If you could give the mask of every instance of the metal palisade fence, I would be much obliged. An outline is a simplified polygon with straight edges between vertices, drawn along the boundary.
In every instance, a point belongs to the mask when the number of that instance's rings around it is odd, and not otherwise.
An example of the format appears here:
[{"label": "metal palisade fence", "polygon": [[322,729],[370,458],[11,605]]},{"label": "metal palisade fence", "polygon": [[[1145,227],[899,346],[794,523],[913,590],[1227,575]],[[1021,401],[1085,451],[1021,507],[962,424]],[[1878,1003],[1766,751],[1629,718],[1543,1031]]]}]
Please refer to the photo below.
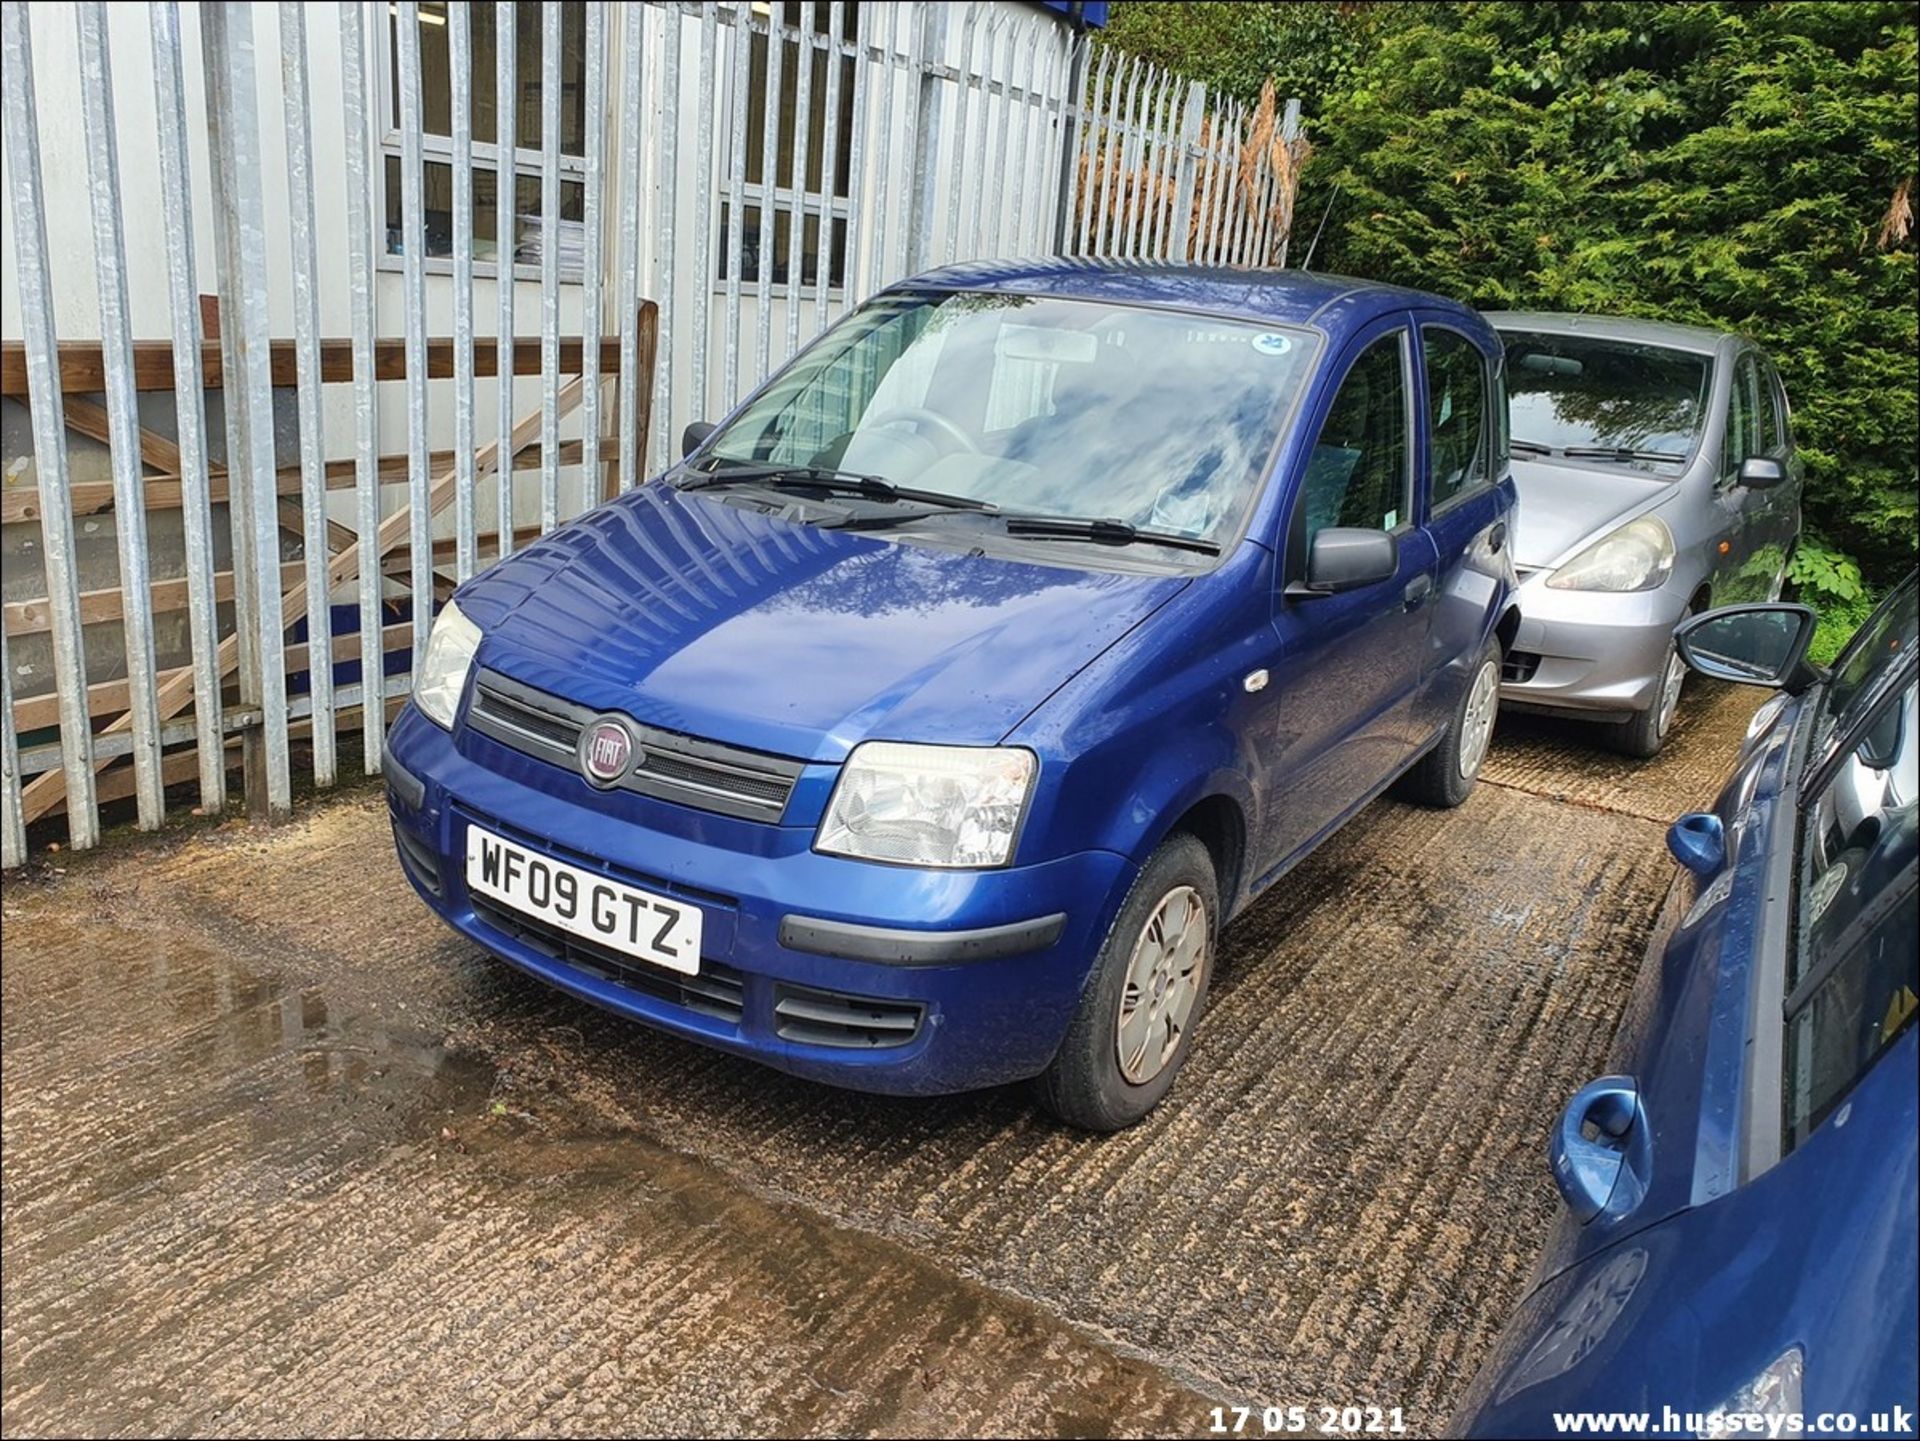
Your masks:
[{"label": "metal palisade fence", "polygon": [[126,5],[1,1],[7,225],[0,549],[6,561],[0,641],[0,847],[9,868],[27,857],[28,832],[85,849],[121,814],[152,830],[172,804],[224,811],[236,773],[250,813],[287,815],[296,783],[335,784],[347,735],[366,774],[380,771],[385,722],[404,698],[438,603],[478,569],[665,466],[687,421],[721,415],[845,311],[890,283],[947,262],[1028,254],[1237,266],[1286,264],[1297,170],[1307,151],[1294,104],[1246,106],[1115,50],[1042,8],[1018,3],[413,3]]}]

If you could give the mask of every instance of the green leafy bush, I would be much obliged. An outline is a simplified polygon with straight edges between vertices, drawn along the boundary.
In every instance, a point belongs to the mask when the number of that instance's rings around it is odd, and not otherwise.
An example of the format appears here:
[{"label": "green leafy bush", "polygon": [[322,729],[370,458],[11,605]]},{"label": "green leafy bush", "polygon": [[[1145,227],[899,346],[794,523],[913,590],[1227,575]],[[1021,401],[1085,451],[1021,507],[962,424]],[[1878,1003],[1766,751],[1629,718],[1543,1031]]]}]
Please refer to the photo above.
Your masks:
[{"label": "green leafy bush", "polygon": [[1901,3],[1651,3],[1483,0],[1455,5],[1120,4],[1111,39],[1249,98],[1267,73],[1304,100],[1317,153],[1305,170],[1297,212],[1305,232],[1329,217],[1314,267],[1433,289],[1487,308],[1539,308],[1650,316],[1727,327],[1753,335],[1779,363],[1795,409],[1795,433],[1808,469],[1807,528],[1859,560],[1869,582],[1885,587],[1914,565],[1920,357],[1911,187],[1920,162],[1914,98],[1920,86],[1914,7]]},{"label": "green leafy bush", "polygon": [[1819,621],[1808,657],[1817,664],[1829,664],[1873,610],[1879,599],[1868,589],[1856,561],[1811,539],[1801,542],[1788,566],[1787,579],[1795,598],[1817,611]]},{"label": "green leafy bush", "polygon": [[1814,541],[1803,541],[1788,564],[1788,580],[1799,594],[1815,596],[1826,602],[1849,603],[1862,599],[1868,593],[1857,563],[1843,553],[1829,549]]}]

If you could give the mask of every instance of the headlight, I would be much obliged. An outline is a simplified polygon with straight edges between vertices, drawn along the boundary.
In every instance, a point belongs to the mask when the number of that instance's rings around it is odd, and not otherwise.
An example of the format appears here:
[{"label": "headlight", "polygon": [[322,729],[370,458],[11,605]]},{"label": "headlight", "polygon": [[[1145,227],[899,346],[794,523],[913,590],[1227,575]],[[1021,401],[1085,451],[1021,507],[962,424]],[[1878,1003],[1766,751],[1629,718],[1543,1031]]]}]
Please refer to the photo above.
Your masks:
[{"label": "headlight", "polygon": [[1554,572],[1546,583],[1551,589],[1620,592],[1652,590],[1665,582],[1671,571],[1675,553],[1674,540],[1668,527],[1656,517],[1644,516],[1628,522],[1591,545]]},{"label": "headlight", "polygon": [[1801,1413],[1804,1357],[1798,1346],[1788,1349],[1708,1415],[1696,1433],[1705,1441],[1714,1441],[1731,1436],[1801,1437],[1804,1419]]},{"label": "headlight", "polygon": [[859,745],[847,760],[818,833],[816,850],[872,860],[931,867],[995,867],[1008,863],[1038,765],[1032,752],[1014,748],[980,748],[870,742]]},{"label": "headlight", "polygon": [[414,703],[421,712],[444,728],[451,729],[467,676],[482,636],[480,629],[465,616],[450,599],[435,620],[424,656],[416,673],[413,692]]}]

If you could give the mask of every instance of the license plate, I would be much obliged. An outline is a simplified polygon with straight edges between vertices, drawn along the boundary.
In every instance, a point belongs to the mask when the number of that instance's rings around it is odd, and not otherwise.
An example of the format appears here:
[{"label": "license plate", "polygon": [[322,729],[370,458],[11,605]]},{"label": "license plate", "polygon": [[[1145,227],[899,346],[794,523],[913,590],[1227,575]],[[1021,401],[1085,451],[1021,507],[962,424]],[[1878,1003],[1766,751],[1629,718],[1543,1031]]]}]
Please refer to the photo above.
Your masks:
[{"label": "license plate", "polygon": [[578,936],[649,963],[691,975],[699,971],[702,914],[696,907],[616,882],[529,849],[476,826],[467,827],[466,879],[469,890],[499,901],[517,911]]}]

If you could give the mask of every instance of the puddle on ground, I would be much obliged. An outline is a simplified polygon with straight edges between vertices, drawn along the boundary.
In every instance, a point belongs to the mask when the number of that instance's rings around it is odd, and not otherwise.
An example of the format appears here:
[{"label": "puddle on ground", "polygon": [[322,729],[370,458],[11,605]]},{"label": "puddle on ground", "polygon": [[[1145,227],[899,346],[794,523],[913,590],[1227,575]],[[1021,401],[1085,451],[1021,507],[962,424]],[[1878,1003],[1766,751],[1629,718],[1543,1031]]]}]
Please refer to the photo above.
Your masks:
[{"label": "puddle on ground", "polygon": [[326,986],[294,983],[308,959],[272,928],[144,906],[140,890],[82,883],[52,894],[10,895],[4,1028],[7,1227],[3,1235],[9,1360],[0,1405],[7,1431],[185,1430],[204,1433],[581,1431],[681,1434],[1196,1433],[1208,1402],[1148,1362],[1118,1354],[1033,1305],[976,1283],[892,1240],[831,1225],[798,1198],[769,1198],[713,1165],[644,1136],[569,1092],[579,1062],[549,1070],[524,1048],[497,1064],[452,1018],[415,1003],[400,1021],[339,1004]]}]

